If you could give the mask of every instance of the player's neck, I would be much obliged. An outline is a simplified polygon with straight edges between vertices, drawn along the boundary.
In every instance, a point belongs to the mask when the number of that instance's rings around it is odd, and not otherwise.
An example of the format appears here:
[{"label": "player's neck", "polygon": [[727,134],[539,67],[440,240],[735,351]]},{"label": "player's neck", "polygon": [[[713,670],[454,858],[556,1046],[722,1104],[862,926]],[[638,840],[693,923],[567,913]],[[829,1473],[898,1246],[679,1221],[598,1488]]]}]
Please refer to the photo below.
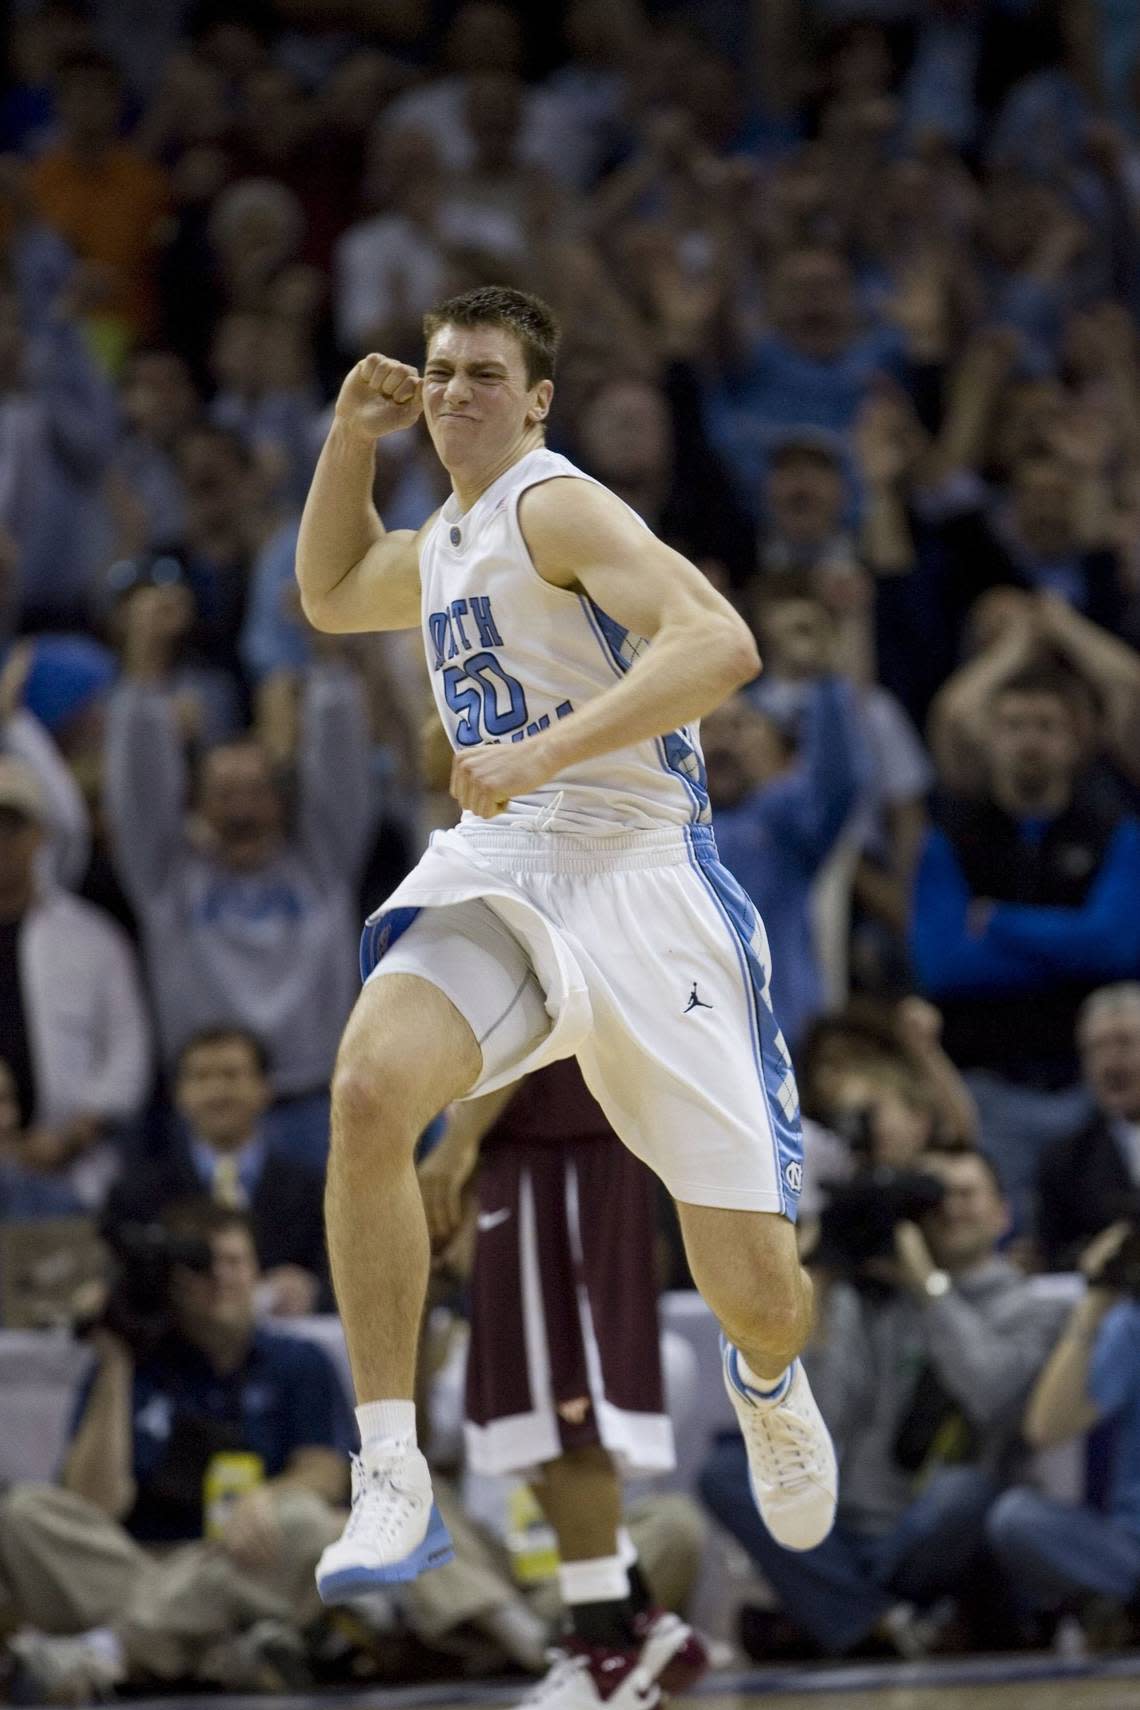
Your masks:
[{"label": "player's neck", "polygon": [[474,462],[448,468],[454,494],[463,513],[468,512],[487,489],[495,483],[503,474],[531,452],[542,447],[544,443],[541,427],[536,426],[526,430],[495,463]]}]

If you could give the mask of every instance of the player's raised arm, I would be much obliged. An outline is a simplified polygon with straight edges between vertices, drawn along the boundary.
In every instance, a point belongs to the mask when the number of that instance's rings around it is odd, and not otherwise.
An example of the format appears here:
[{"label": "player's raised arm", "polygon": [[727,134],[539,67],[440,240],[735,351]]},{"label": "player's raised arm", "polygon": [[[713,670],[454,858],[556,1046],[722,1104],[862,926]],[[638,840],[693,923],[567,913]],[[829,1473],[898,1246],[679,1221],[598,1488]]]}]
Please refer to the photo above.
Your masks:
[{"label": "player's raised arm", "polygon": [[373,504],[375,442],[380,436],[413,426],[422,411],[422,381],[413,367],[373,353],[355,365],[344,381],[303,510],[295,566],[305,615],[317,629],[339,633],[416,627],[419,621],[418,535],[409,529],[386,532]]}]

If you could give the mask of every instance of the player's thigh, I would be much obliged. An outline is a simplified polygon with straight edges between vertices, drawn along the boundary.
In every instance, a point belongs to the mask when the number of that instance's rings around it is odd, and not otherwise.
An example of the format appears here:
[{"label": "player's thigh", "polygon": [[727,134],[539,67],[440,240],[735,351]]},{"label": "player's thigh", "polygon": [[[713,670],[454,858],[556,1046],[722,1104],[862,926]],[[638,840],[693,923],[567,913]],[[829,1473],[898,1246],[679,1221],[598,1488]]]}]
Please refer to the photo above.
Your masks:
[{"label": "player's thigh", "polygon": [[449,1103],[465,1094],[479,1078],[482,1056],[472,1028],[447,995],[427,977],[402,972],[371,979],[361,991],[342,1036],[332,1087],[334,1112],[343,1120],[405,1119],[419,1129]]},{"label": "player's thigh", "polygon": [[371,972],[346,1031],[341,1060],[343,1072],[354,1084],[384,1075],[389,1100],[402,1093],[425,1122],[444,1106],[521,1067],[552,1028],[544,993],[524,948],[486,903],[474,899],[456,905],[422,908]]},{"label": "player's thigh", "polygon": [[684,865],[624,873],[584,894],[573,925],[586,947],[594,1028],[578,1054],[587,1084],[621,1139],[657,1173],[676,1200],[694,1205],[755,1212],[781,1212],[793,1218],[802,1177],[802,1151],[794,1075],[767,998],[765,971],[702,875]]}]

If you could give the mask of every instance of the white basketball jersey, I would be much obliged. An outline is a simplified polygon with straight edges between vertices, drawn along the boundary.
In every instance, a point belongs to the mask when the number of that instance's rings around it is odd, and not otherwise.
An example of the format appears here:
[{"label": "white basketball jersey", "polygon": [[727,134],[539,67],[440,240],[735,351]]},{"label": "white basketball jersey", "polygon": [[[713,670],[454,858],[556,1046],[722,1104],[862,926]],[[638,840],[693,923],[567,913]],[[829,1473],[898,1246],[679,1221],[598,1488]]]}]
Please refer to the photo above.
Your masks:
[{"label": "white basketball jersey", "polygon": [[[518,520],[518,500],[528,487],[562,475],[591,480],[562,456],[542,448],[530,452],[492,484],[465,515],[451,495],[421,549],[422,611],[427,660],[438,710],[455,751],[490,743],[525,740],[612,687],[649,643],[615,622],[587,597],[549,585],[535,571]],[[539,823],[546,830],[597,834],[710,822],[711,817],[697,727],[690,725],[656,740],[625,747],[572,766],[531,795],[513,800],[495,824]]]}]

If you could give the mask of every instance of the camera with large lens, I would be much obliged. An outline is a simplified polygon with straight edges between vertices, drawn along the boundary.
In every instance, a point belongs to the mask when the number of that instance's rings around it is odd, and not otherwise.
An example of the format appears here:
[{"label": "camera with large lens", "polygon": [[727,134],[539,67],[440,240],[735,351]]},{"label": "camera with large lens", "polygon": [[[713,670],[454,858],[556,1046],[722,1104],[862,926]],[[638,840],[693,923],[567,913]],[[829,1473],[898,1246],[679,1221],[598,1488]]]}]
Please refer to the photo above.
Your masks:
[{"label": "camera with large lens", "polygon": [[894,1256],[894,1233],[900,1222],[921,1220],[940,1205],[945,1195],[944,1185],[936,1176],[915,1170],[893,1168],[886,1165],[868,1165],[860,1168],[849,1180],[833,1184],[821,1216],[821,1232],[818,1254],[819,1262],[843,1271],[854,1271],[871,1259]]},{"label": "camera with large lens", "polygon": [[170,1294],[171,1275],[177,1266],[201,1274],[209,1274],[214,1259],[210,1245],[206,1240],[174,1234],[161,1224],[132,1222],[103,1230],[114,1260],[113,1278],[106,1303],[99,1315],[79,1326],[80,1335],[101,1328],[121,1337],[137,1358],[151,1350],[173,1327]]}]

